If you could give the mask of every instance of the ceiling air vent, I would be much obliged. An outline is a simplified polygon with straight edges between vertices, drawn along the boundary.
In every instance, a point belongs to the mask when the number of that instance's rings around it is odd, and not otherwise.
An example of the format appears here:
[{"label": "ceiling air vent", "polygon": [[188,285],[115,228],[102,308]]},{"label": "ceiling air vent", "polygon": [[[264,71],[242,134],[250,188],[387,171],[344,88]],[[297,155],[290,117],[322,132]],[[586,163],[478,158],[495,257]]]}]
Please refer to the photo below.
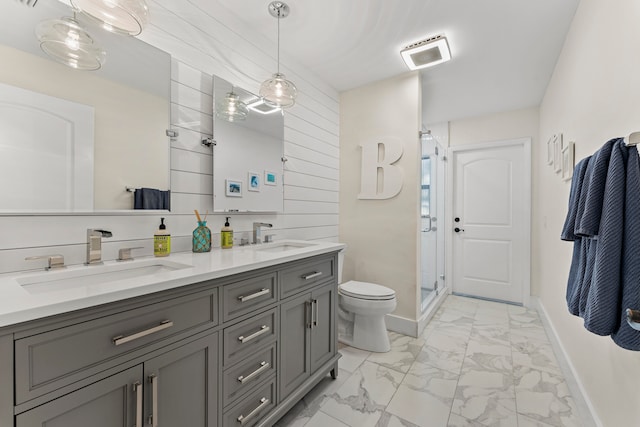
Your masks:
[{"label": "ceiling air vent", "polygon": [[35,6],[38,0],[15,0],[18,2],[23,4],[27,6],[31,6],[31,7]]},{"label": "ceiling air vent", "polygon": [[432,66],[445,62],[451,59],[451,55],[446,37],[443,35],[437,35],[411,44],[407,46],[400,52],[402,57],[407,65],[411,70],[415,70]]}]

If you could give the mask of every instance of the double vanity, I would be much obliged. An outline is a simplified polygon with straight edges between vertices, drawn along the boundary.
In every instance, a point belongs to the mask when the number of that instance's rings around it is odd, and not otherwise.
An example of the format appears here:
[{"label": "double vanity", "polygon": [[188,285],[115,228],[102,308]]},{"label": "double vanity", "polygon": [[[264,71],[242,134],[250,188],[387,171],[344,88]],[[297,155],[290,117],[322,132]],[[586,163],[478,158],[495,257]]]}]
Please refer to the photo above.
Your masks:
[{"label": "double vanity", "polygon": [[324,377],[337,374],[338,360],[336,326],[338,253],[345,245],[321,242],[283,241],[274,243],[212,251],[204,254],[178,253],[166,258],[144,258],[121,262],[107,262],[99,266],[72,266],[62,269],[0,276],[0,425],[18,427],[93,426],[97,427],[188,426],[271,426]]}]

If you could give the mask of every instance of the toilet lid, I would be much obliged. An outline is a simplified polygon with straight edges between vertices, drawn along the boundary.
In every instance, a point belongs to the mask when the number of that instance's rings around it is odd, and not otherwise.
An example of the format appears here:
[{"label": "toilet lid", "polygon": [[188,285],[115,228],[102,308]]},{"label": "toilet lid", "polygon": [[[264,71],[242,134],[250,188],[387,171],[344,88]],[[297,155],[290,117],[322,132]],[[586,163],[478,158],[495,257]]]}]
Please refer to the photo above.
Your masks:
[{"label": "toilet lid", "polygon": [[339,286],[339,291],[341,294],[355,298],[373,300],[389,300],[395,298],[395,291],[387,287],[367,282],[349,281]]}]

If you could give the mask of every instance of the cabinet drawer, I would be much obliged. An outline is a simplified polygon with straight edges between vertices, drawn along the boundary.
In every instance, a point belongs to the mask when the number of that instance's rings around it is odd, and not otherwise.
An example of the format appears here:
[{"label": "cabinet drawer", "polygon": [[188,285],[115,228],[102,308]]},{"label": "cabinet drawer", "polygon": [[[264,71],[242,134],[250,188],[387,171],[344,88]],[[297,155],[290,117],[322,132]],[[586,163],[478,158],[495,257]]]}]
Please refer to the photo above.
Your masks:
[{"label": "cabinet drawer", "polygon": [[276,372],[276,349],[274,344],[272,346],[241,362],[225,371],[223,381],[223,393],[224,399],[223,404],[225,407],[230,403],[251,390],[262,380]]},{"label": "cabinet drawer", "polygon": [[224,348],[224,366],[228,367],[240,361],[247,356],[270,344],[276,340],[278,323],[277,320],[277,311],[273,309],[225,329],[223,342]]},{"label": "cabinet drawer", "polygon": [[330,280],[336,278],[336,272],[335,257],[327,258],[315,259],[307,262],[294,265],[283,270],[280,275],[280,281],[282,293],[281,297],[285,298],[291,295],[304,290],[308,287],[324,281]]},{"label": "cabinet drawer", "polygon": [[237,405],[225,412],[223,419],[223,426],[228,427],[250,427],[255,425],[267,414],[275,407],[275,401],[276,397],[275,390],[275,378],[255,392],[249,395],[245,398]]},{"label": "cabinet drawer", "polygon": [[226,285],[223,288],[223,320],[226,321],[251,312],[276,302],[278,297],[277,288],[276,273],[267,274]]},{"label": "cabinet drawer", "polygon": [[20,403],[79,380],[121,362],[114,360],[108,365],[107,361],[138,350],[138,355],[152,350],[154,344],[167,338],[192,330],[202,329],[216,325],[218,320],[217,305],[218,307],[217,288],[195,294],[185,296],[96,319],[17,340],[15,346],[16,401]]}]

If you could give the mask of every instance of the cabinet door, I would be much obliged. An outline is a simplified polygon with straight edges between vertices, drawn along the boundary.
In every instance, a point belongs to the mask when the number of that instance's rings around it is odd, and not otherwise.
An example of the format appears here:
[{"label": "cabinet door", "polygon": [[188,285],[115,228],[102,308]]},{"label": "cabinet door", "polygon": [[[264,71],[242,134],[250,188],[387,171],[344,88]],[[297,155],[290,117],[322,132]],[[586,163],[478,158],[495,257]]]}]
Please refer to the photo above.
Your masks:
[{"label": "cabinet door", "polygon": [[[103,427],[121,427],[142,426],[142,413],[137,413],[137,408],[142,409],[142,364],[134,367],[78,390],[48,403],[16,416],[16,427],[63,427],[80,426]],[[134,391],[134,383],[138,386],[138,392]]]},{"label": "cabinet door", "polygon": [[217,427],[218,413],[217,391],[218,387],[218,332],[186,344],[181,347],[156,357],[144,363],[144,368],[146,381],[145,388],[145,422],[155,427],[173,427],[178,426],[201,427]]},{"label": "cabinet door", "polygon": [[311,298],[312,308],[312,326],[310,330],[311,336],[310,343],[311,347],[310,354],[311,372],[315,371],[334,356],[336,351],[336,326],[335,322],[336,290],[334,283],[323,287],[312,292]]},{"label": "cabinet door", "polygon": [[280,377],[280,400],[284,399],[292,391],[301,384],[310,376],[310,363],[309,353],[310,349],[309,332],[311,318],[310,299],[311,295],[307,293],[281,304],[281,318]]}]

